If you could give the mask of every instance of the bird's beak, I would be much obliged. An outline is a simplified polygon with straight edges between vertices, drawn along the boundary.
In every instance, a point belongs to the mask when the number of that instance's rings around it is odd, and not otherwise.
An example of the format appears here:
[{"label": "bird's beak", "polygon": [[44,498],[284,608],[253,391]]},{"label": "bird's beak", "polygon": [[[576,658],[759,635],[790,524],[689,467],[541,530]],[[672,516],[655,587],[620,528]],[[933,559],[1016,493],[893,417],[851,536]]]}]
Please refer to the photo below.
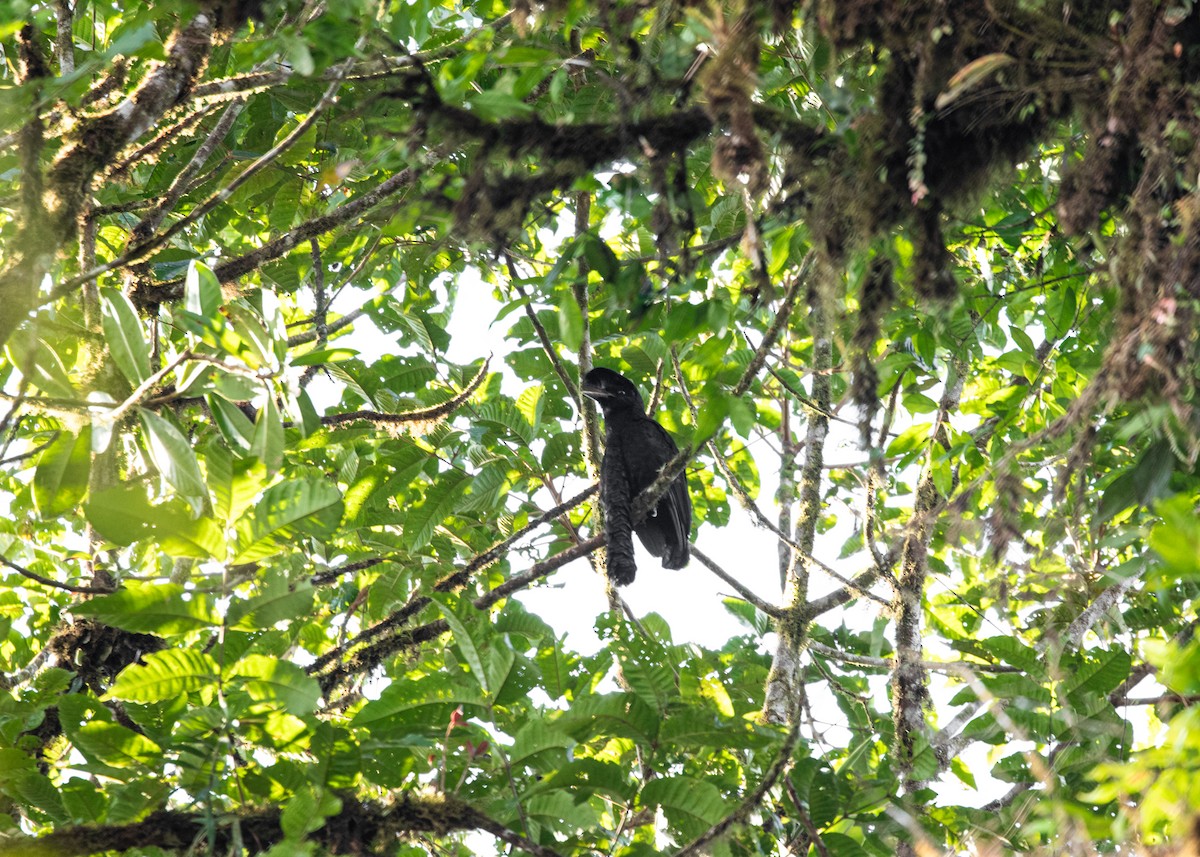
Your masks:
[{"label": "bird's beak", "polygon": [[594,400],[599,401],[611,397],[611,393],[603,388],[595,386],[582,386],[581,391],[584,395]]}]

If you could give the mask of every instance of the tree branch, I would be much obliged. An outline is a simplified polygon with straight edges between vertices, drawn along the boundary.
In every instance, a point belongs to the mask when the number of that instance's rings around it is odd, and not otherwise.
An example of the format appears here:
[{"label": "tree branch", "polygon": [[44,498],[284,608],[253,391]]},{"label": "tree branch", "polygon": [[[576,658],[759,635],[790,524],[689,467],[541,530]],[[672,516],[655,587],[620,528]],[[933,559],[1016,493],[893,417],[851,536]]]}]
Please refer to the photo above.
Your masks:
[{"label": "tree branch", "polygon": [[441,421],[464,404],[483,382],[487,375],[490,361],[490,356],[483,363],[476,375],[460,393],[456,394],[446,401],[434,406],[396,414],[365,410],[329,415],[321,417],[321,425],[329,427],[336,427],[361,420],[365,420],[384,428],[404,425],[421,424],[431,425]]},{"label": "tree branch", "polygon": [[741,397],[747,392],[765,363],[767,355],[775,345],[781,332],[785,327],[800,294],[800,290],[807,285],[814,259],[814,252],[810,250],[801,263],[799,269],[790,282],[773,320],[740,379],[730,393],[735,397]]},{"label": "tree branch", "polygon": [[758,596],[725,571],[716,563],[692,544],[691,549],[692,555],[723,581],[732,587],[746,601],[767,615],[777,619],[781,618],[786,614],[783,609],[766,601]]},{"label": "tree branch", "polygon": [[832,394],[831,377],[833,346],[831,326],[822,289],[810,283],[807,297],[810,308],[809,324],[813,339],[812,398],[817,406],[808,412],[808,428],[805,444],[805,460],[800,474],[799,493],[800,506],[795,537],[799,549],[791,556],[786,578],[785,595],[790,615],[777,623],[779,638],[768,677],[762,715],[767,722],[783,724],[795,709],[793,701],[802,693],[800,651],[807,634],[807,622],[802,612],[807,602],[810,565],[821,508],[820,492],[824,447],[828,433]]},{"label": "tree branch", "polygon": [[[19,834],[0,835],[0,851],[8,857],[76,857],[141,848],[186,851],[203,842],[210,853],[242,852],[252,855],[264,853],[285,838],[280,823],[281,809],[276,806],[216,815],[208,811],[158,810],[139,822],[122,825],[94,825],[62,827],[38,838]],[[484,830],[509,845],[537,857],[561,857],[559,853],[513,831],[453,795],[403,792],[389,802],[359,800],[348,794],[340,794],[341,810],[303,838],[329,855],[360,855],[392,850],[402,838],[415,834],[430,833],[441,835],[456,831]]]},{"label": "tree branch", "polygon": [[768,791],[773,787],[790,763],[792,751],[798,739],[800,720],[799,716],[790,716],[791,725],[774,761],[756,788],[746,795],[739,807],[700,836],[676,853],[675,857],[689,857],[703,853],[705,846],[727,833],[736,825],[744,822],[759,805]]},{"label": "tree branch", "polygon": [[[355,665],[353,669],[331,668],[335,661],[344,657],[357,646],[362,646],[390,632],[398,633],[401,626],[431,603],[430,597],[414,592],[405,604],[386,619],[363,631],[350,640],[322,654],[306,671],[330,687],[352,674],[374,668],[388,652],[393,651],[391,640],[368,646],[355,653]],[[448,592],[465,585],[473,573],[489,566],[496,561],[518,540],[547,522],[559,517],[582,503],[597,491],[597,486],[593,485],[582,492],[534,518],[524,527],[474,557],[461,569],[447,576],[434,585],[434,592]],[[578,545],[535,566],[523,575],[518,575],[502,585],[505,589],[486,603],[476,602],[476,606],[483,609],[507,594],[575,558],[572,554],[539,574],[530,573],[582,547]],[[512,584],[517,579],[522,581],[520,585]]]},{"label": "tree branch", "polygon": [[111,587],[101,587],[79,586],[59,582],[35,573],[5,557],[0,554],[0,563],[27,578],[44,585],[79,594],[108,594],[114,591]]},{"label": "tree branch", "polygon": [[524,311],[534,328],[544,351],[552,366],[579,411],[583,409],[582,397],[576,384],[567,372],[548,333],[533,309],[529,297],[522,284],[511,254],[504,252],[506,266],[513,286],[523,300],[522,304]]}]

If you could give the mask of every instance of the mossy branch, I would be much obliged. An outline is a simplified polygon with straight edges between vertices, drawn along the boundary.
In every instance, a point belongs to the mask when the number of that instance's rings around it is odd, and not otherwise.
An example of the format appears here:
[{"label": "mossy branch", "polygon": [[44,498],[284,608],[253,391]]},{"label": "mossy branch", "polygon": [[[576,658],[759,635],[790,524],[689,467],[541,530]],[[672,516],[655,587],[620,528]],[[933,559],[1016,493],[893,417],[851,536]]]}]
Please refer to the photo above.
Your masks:
[{"label": "mossy branch", "polygon": [[[122,825],[91,825],[60,828],[38,838],[13,833],[0,837],[0,851],[8,857],[75,857],[145,848],[186,851],[203,842],[211,853],[243,852],[252,855],[263,853],[284,840],[280,808],[274,806],[216,815],[206,811],[158,810],[139,822]],[[486,831],[514,848],[537,857],[559,857],[559,853],[507,828],[455,796],[444,794],[403,792],[390,802],[360,800],[348,794],[339,795],[342,806],[337,814],[327,817],[319,828],[303,837],[328,855],[357,855],[392,850],[404,837],[427,833],[441,836],[458,831]]]}]

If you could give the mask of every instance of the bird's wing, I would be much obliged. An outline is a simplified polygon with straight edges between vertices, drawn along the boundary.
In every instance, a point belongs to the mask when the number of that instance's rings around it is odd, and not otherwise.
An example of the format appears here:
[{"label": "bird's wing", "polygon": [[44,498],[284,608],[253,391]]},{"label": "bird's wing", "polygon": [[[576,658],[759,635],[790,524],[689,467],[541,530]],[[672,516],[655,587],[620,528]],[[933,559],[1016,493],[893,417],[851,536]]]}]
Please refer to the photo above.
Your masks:
[{"label": "bird's wing", "polygon": [[667,537],[667,550],[662,560],[665,568],[681,568],[687,564],[689,553],[689,541],[692,513],[685,475],[681,474],[674,480],[658,506],[659,514],[667,517],[671,521],[673,538]]},{"label": "bird's wing", "polygon": [[[642,541],[653,555],[662,557],[664,567],[674,569],[682,568],[688,561],[692,512],[685,474],[680,474],[671,484],[656,506],[655,513],[659,518],[652,527],[646,527],[647,533],[639,532]],[[678,447],[668,431],[654,420],[647,418],[648,429],[645,437],[648,448],[642,453],[654,457],[654,466],[648,480],[635,491],[630,491],[634,496],[650,484],[657,477],[658,473],[678,452]],[[655,531],[648,541],[647,536],[651,530]]]}]

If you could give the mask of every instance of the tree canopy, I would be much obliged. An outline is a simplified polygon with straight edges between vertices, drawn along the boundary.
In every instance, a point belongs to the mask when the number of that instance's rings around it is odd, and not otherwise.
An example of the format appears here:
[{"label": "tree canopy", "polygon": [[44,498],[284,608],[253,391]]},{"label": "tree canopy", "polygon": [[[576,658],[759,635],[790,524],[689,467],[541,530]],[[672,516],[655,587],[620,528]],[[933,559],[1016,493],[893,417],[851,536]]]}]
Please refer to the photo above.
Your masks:
[{"label": "tree canopy", "polygon": [[[1131,3],[583,0],[170,0],[158,3],[0,1],[0,504],[0,853],[11,855],[164,854],[764,854],[1097,853],[1186,840],[1200,805],[1200,642],[1194,641],[1200,561],[1196,316],[1200,295],[1200,20],[1189,1]],[[596,650],[582,650],[556,617],[524,600],[571,562],[604,576],[604,533],[595,490],[603,433],[578,379],[596,364],[629,375],[683,450],[640,503],[686,472],[695,516],[692,564],[682,573],[644,565],[637,581],[669,574],[674,601],[708,598],[693,581],[713,575],[737,631],[717,646],[684,638],[662,615],[628,609],[622,588],[572,606],[595,621]],[[454,313],[486,313],[501,350],[454,332]],[[746,541],[737,566],[714,546]]]}]

